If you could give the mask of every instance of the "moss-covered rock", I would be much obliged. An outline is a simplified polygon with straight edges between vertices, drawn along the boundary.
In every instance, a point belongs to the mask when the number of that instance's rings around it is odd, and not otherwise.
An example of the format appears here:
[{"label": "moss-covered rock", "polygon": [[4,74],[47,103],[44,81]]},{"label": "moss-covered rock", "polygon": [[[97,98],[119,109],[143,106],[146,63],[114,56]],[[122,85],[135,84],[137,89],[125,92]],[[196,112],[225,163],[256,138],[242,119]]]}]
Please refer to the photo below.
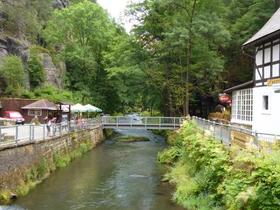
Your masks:
[{"label": "moss-covered rock", "polygon": [[120,137],[116,137],[115,140],[119,142],[131,143],[134,142],[146,142],[151,140],[147,137],[141,136],[118,136]]}]

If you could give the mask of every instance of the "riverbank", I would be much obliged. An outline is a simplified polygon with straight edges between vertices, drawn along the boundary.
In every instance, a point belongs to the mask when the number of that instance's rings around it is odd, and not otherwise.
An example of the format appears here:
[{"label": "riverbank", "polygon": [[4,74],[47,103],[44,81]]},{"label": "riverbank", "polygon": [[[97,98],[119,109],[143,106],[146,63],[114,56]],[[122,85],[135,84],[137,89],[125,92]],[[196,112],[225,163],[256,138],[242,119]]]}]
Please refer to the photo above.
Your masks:
[{"label": "riverbank", "polygon": [[99,146],[74,161],[67,167],[55,171],[51,176],[25,196],[18,199],[13,205],[2,210],[14,210],[51,210],[87,209],[102,210],[184,210],[170,200],[173,189],[170,184],[161,182],[162,175],[166,172],[166,168],[157,162],[157,153],[167,147],[164,139],[151,133],[150,131],[135,129],[137,130],[128,129],[130,130],[117,130],[118,133],[125,136],[144,136],[150,139],[150,141],[130,143],[124,143],[116,141],[113,137],[107,139]]},{"label": "riverbank", "polygon": [[77,131],[44,141],[39,141],[24,145],[0,151],[0,161],[1,165],[0,176],[0,204],[8,204],[19,197],[26,195],[29,191],[48,177],[57,169],[67,166],[70,162],[84,154],[95,147],[103,141],[103,131],[101,126],[92,129]]},{"label": "riverbank", "polygon": [[268,151],[262,150],[241,150],[238,148],[226,148],[217,140],[210,136],[205,135],[197,126],[190,122],[186,122],[182,129],[169,140],[171,147],[158,154],[159,162],[169,165],[169,172],[165,175],[164,179],[174,184],[177,188],[172,198],[180,205],[188,209],[215,209],[213,210],[228,209],[240,210],[243,209],[258,209],[262,210],[267,209],[275,210],[280,208],[280,162],[279,157],[280,153],[278,144],[273,150]]}]

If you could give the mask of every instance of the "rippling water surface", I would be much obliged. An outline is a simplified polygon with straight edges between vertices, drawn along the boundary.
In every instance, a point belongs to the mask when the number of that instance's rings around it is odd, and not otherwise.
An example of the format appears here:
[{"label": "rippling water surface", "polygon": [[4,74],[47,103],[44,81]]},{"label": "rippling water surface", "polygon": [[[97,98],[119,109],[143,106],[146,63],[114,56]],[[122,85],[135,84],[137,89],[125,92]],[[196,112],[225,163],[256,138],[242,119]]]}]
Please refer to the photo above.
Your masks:
[{"label": "rippling water surface", "polygon": [[141,135],[147,136],[152,140],[149,142],[127,143],[120,143],[112,140],[108,140],[104,143],[81,158],[75,161],[68,167],[57,171],[25,197],[19,199],[13,206],[7,207],[0,207],[0,209],[11,210],[182,210],[171,202],[171,191],[170,186],[166,183],[161,183],[160,180],[163,170],[156,160],[158,151],[162,150],[165,146],[163,139],[154,135],[148,131],[132,130],[134,131],[118,131],[124,134]]}]

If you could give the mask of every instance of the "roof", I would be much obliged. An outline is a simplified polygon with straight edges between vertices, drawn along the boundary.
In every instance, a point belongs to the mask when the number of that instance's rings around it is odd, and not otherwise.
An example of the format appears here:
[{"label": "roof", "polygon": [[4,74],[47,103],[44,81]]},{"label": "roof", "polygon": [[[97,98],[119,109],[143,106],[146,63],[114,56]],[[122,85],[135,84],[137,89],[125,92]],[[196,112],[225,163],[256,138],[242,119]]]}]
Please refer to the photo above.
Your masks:
[{"label": "roof", "polygon": [[65,105],[74,105],[74,103],[66,101],[61,101],[59,102],[58,103],[58,104]]},{"label": "roof", "polygon": [[268,39],[274,36],[275,35],[280,34],[280,8],[279,8],[265,25],[251,38],[246,42],[243,45],[243,46],[254,45],[259,42],[265,39]]},{"label": "roof", "polygon": [[252,88],[254,83],[254,81],[253,80],[249,81],[245,83],[229,88],[223,91],[226,93],[230,93],[234,91],[248,88]]},{"label": "roof", "polygon": [[27,109],[42,110],[49,110],[54,111],[58,109],[56,105],[56,104],[53,103],[47,100],[43,99],[38,101],[37,101],[26,106],[22,107],[22,109]]}]

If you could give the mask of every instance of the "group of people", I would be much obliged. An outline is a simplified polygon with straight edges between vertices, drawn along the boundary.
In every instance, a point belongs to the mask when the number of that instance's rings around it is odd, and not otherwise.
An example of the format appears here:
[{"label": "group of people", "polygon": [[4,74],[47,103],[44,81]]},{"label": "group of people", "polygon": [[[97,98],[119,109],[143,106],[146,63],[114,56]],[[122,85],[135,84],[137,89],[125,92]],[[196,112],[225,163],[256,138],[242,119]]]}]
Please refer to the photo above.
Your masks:
[{"label": "group of people", "polygon": [[[48,116],[44,118],[44,124],[46,125],[47,131],[47,135],[48,137],[53,136],[55,136],[57,131],[57,126],[59,122],[57,117]],[[75,125],[73,128],[75,129],[75,127],[78,129],[82,129],[86,128],[86,121],[80,116],[76,116],[73,120]],[[71,126],[68,128],[69,125],[67,120],[65,121],[64,122],[62,118],[62,121],[60,125],[59,123],[61,131],[69,129],[71,129]],[[34,125],[40,125],[40,122],[37,116],[34,116],[34,117],[31,122]]]},{"label": "group of people", "polygon": [[47,132],[47,136],[49,137],[51,133],[51,128],[53,132],[53,136],[55,135],[56,131],[56,127],[57,119],[56,117],[52,117],[52,118],[47,116],[44,120],[46,124]]}]

